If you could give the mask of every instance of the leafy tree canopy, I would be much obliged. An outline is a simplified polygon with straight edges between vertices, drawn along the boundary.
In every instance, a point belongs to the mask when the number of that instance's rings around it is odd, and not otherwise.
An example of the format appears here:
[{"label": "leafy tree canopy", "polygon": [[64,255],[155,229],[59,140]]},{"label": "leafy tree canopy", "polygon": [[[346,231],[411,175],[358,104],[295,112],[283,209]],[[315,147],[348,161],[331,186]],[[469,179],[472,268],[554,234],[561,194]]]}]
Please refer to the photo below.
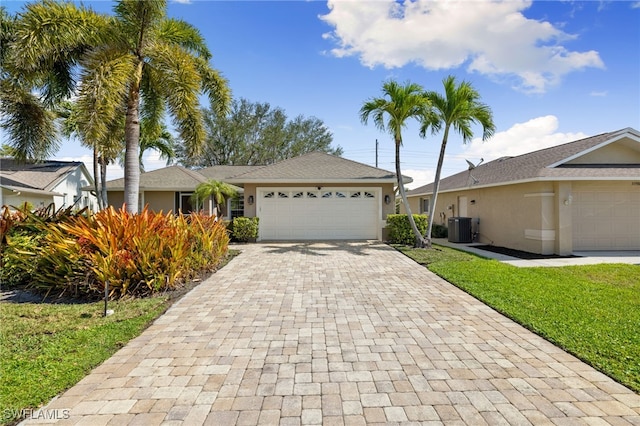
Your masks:
[{"label": "leafy tree canopy", "polygon": [[198,155],[191,155],[184,149],[178,148],[178,161],[188,167],[206,167],[216,165],[265,165],[314,151],[320,151],[336,155],[342,155],[342,147],[331,147],[333,135],[320,119],[314,117],[306,118],[300,115],[290,121],[282,108],[272,108],[269,103],[253,103],[245,99],[233,101],[231,111],[227,114],[221,114],[211,110],[204,110],[206,137],[202,152]]}]

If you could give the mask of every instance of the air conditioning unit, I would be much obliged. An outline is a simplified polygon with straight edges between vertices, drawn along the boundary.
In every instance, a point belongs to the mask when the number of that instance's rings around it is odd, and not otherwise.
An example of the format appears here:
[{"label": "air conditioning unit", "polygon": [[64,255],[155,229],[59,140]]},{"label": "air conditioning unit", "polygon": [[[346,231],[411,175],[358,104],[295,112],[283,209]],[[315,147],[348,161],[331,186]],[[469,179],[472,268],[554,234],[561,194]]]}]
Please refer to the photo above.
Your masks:
[{"label": "air conditioning unit", "polygon": [[472,218],[466,217],[450,217],[448,220],[448,241],[455,243],[472,243]]}]

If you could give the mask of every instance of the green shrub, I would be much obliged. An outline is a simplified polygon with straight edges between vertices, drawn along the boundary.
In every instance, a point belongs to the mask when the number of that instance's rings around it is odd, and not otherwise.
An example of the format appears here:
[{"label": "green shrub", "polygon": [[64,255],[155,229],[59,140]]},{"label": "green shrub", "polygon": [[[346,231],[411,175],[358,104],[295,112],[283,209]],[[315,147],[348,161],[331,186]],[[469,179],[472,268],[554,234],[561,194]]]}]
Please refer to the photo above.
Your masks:
[{"label": "green shrub", "polygon": [[21,285],[29,283],[35,268],[34,259],[34,255],[32,255],[40,244],[41,236],[37,235],[32,235],[25,233],[13,232],[12,235],[6,235],[5,239],[6,243],[1,253],[0,274],[0,281],[3,286],[10,287]]},{"label": "green shrub", "polygon": [[[407,214],[391,214],[387,216],[387,225],[389,242],[393,244],[398,244],[413,245],[415,241],[415,236],[411,228]],[[413,217],[418,229],[422,235],[426,234],[428,224],[427,221],[427,217],[423,215],[414,214]]]},{"label": "green shrub", "polygon": [[[108,281],[111,298],[118,298],[126,295],[143,296],[174,288],[202,271],[211,270],[218,266],[227,252],[229,238],[225,226],[212,217],[194,213],[190,215],[177,215],[150,212],[146,207],[140,214],[131,214],[123,210],[108,208],[94,215],[66,215],[53,220],[28,215],[24,221],[14,224],[6,236],[7,245],[3,249],[3,262],[12,267],[2,272],[11,275],[9,281],[19,283],[29,282],[29,286],[47,294],[81,296],[86,298],[101,297]],[[28,237],[14,237],[19,231]]]},{"label": "green shrub", "polygon": [[432,227],[432,232],[431,234],[432,238],[447,238],[448,236],[448,229],[446,226],[434,223]]},{"label": "green shrub", "polygon": [[259,221],[258,217],[238,217],[234,218],[232,226],[232,234],[235,240],[245,242],[258,237]]}]

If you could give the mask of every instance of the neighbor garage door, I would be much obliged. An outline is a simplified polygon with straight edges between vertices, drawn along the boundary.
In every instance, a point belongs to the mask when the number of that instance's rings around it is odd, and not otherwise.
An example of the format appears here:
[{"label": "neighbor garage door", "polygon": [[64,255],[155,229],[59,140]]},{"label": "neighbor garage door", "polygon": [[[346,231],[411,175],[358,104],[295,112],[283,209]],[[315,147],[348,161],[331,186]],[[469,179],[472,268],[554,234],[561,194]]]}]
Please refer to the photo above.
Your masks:
[{"label": "neighbor garage door", "polygon": [[640,250],[640,186],[634,185],[630,182],[600,183],[573,183],[572,188],[573,224],[573,251],[588,250]]},{"label": "neighbor garage door", "polygon": [[377,239],[380,213],[380,190],[376,188],[324,188],[320,190],[313,188],[257,188],[257,214],[260,219],[259,226],[259,235],[262,240],[323,240],[346,239]]}]

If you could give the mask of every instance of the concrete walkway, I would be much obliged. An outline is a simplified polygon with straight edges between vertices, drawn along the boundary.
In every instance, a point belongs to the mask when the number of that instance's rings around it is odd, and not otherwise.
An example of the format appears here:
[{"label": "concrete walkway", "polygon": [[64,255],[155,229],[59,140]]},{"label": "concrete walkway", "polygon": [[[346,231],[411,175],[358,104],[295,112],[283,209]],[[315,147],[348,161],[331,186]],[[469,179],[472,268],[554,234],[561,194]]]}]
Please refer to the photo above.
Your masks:
[{"label": "concrete walkway", "polygon": [[640,425],[640,396],[499,314],[387,246],[375,243],[321,243],[313,244],[258,244],[242,246],[243,253],[176,303],[148,329],[43,410],[47,416],[58,415],[60,424],[112,425],[233,425],[312,425],[416,424],[477,425]]},{"label": "concrete walkway", "polygon": [[446,239],[433,239],[434,244],[445,246],[472,253],[482,257],[498,260],[504,263],[519,267],[558,267],[580,265],[587,265],[611,263],[618,263],[640,265],[640,251],[596,251],[574,252],[574,257],[551,257],[543,259],[522,259],[481,249],[477,247],[484,245],[477,243],[454,243],[450,242]]}]

